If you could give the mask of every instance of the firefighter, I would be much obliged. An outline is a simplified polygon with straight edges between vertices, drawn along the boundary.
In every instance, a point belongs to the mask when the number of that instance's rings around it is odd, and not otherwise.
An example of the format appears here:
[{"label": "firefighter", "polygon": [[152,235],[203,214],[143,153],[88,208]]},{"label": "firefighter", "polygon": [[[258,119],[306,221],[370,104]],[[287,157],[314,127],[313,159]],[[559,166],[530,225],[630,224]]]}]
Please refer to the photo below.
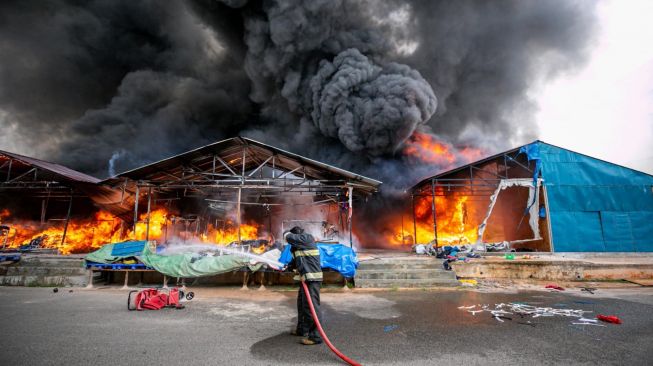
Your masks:
[{"label": "firefighter", "polygon": [[[320,262],[320,257],[318,248],[312,235],[307,233],[300,227],[297,226],[292,228],[289,232],[284,233],[284,237],[291,247],[291,251],[293,258],[291,264],[299,273],[298,279],[306,283],[316,313],[321,321],[320,310],[320,289],[323,278]],[[312,317],[309,305],[302,286],[300,285],[297,301],[298,319],[297,327],[291,334],[304,337],[301,342],[303,345],[314,345],[322,343],[317,327]]]}]

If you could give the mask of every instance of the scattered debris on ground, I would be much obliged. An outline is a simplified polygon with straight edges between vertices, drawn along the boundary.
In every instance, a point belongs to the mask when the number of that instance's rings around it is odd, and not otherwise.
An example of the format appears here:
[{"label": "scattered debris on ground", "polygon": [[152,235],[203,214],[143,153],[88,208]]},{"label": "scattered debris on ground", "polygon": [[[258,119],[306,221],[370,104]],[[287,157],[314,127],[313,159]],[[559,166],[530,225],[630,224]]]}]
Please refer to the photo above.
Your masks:
[{"label": "scattered debris on ground", "polygon": [[477,280],[471,279],[462,279],[458,281],[464,286],[466,286],[470,287],[477,286],[478,284]]},{"label": "scattered debris on ground", "polygon": [[399,328],[399,326],[397,325],[387,325],[389,326],[384,326],[383,330],[387,333]]},{"label": "scattered debris on ground", "polygon": [[545,286],[546,289],[550,289],[560,291],[564,291],[566,290],[562,287],[556,284],[549,284]]},{"label": "scattered debris on ground", "polygon": [[[591,313],[592,311],[569,309],[565,308],[543,307],[539,307],[518,302],[506,303],[495,304],[493,309],[490,305],[483,304],[457,307],[460,309],[468,312],[475,316],[478,313],[489,312],[494,319],[502,323],[506,320],[510,321],[517,317],[523,319],[528,317],[532,319],[543,317],[553,317],[560,316],[576,318],[570,323],[574,325],[582,325],[605,326],[598,323],[598,320],[584,317],[586,313]],[[520,324],[535,326],[536,325],[529,320],[525,322],[517,322]]]},{"label": "scattered debris on ground", "polygon": [[592,287],[583,287],[582,286],[581,291],[587,292],[591,294],[594,294],[594,291],[598,290],[597,289]]}]

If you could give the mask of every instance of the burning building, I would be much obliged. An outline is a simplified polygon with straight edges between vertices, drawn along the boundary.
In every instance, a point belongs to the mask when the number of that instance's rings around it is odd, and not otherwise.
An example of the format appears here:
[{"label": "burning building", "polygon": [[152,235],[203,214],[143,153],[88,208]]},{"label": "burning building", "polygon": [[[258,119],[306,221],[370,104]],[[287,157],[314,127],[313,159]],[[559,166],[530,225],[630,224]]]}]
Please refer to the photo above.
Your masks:
[{"label": "burning building", "polygon": [[[224,245],[249,243],[254,251],[265,250],[264,245],[273,243],[283,230],[300,223],[319,239],[353,243],[352,216],[354,205],[379,190],[380,182],[246,138],[238,137],[218,142],[119,174],[102,181],[59,165],[4,152],[1,173],[6,179],[0,186],[3,198],[0,206],[2,223],[10,229],[4,236],[10,247],[24,246],[36,238],[43,238],[40,247],[56,249],[63,254],[88,252],[108,243],[127,239],[142,240],[155,240],[165,245],[169,243],[204,242]],[[62,225],[53,225],[45,218],[49,200],[66,199],[68,203]],[[35,200],[42,202],[41,220],[35,219],[36,203],[24,204]],[[14,198],[12,191],[20,187],[21,199]]]},{"label": "burning building", "polygon": [[99,179],[68,168],[61,165],[5,151],[0,151],[0,246],[12,248],[23,246],[32,246],[42,248],[56,249],[64,253],[70,252],[69,242],[75,242],[81,249],[94,245],[96,239],[105,236],[99,233],[107,228],[114,219],[111,215],[98,211],[88,193],[96,191]]},{"label": "burning building", "polygon": [[434,242],[438,245],[470,245],[499,250],[529,250],[549,252],[653,252],[653,176],[536,140],[530,144],[515,148],[439,174],[423,180],[412,188],[413,228],[406,224],[397,239],[409,242],[414,237],[418,243]]}]

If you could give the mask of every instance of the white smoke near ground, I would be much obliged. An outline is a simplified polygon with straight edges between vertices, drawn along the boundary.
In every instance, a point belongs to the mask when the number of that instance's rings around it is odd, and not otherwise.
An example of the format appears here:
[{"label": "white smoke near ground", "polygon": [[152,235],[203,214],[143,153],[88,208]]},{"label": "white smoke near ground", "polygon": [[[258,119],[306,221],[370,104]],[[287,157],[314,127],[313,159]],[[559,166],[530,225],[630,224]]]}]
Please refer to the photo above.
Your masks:
[{"label": "white smoke near ground", "polygon": [[121,149],[121,150],[116,151],[112,154],[108,164],[108,176],[111,177],[115,176],[116,174],[115,166],[116,162],[126,154],[126,151]]},{"label": "white smoke near ground", "polygon": [[179,255],[191,253],[193,254],[213,256],[232,255],[250,259],[252,264],[260,263],[264,263],[276,269],[281,269],[284,265],[278,261],[280,255],[280,251],[276,249],[271,250],[262,255],[258,255],[250,252],[244,246],[236,247],[227,247],[223,245],[194,242],[186,242],[176,239],[168,242],[167,244],[158,254],[166,256],[175,255]]}]

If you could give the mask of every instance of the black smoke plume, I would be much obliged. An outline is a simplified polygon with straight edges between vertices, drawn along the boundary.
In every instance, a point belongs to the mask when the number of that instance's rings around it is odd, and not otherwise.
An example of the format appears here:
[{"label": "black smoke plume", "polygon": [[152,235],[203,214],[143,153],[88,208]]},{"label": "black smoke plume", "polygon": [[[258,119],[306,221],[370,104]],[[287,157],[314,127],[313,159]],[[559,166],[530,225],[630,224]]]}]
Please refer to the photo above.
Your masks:
[{"label": "black smoke plume", "polygon": [[36,2],[7,0],[0,3],[0,148],[52,160],[100,177],[235,135],[244,135],[384,181],[386,193],[396,193],[443,167],[437,164],[414,164],[402,154],[409,138],[416,131],[437,136],[450,146],[476,146],[490,151],[526,142],[538,134],[532,117],[537,107],[530,95],[541,83],[576,69],[584,63],[596,29],[595,2],[574,0],[460,1],[240,0],[136,0],[48,0]]}]

